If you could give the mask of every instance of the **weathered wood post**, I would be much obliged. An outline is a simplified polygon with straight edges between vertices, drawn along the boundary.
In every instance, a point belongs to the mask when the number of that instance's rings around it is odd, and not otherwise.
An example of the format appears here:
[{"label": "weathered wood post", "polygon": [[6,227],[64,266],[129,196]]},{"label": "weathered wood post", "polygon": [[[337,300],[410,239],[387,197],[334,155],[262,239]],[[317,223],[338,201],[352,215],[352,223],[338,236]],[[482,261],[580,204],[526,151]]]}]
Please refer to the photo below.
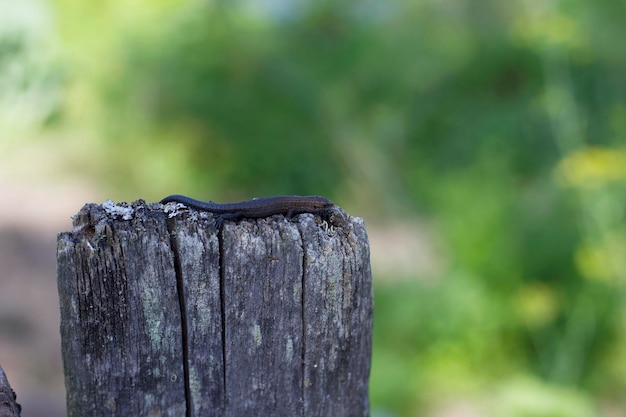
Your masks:
[{"label": "weathered wood post", "polygon": [[16,402],[16,396],[10,385],[2,367],[0,365],[0,417],[20,417],[21,410],[21,406]]},{"label": "weathered wood post", "polygon": [[74,217],[74,230],[58,235],[57,264],[61,314],[62,346],[69,416],[185,416],[189,417],[302,416],[369,416],[368,382],[371,356],[372,292],[368,242],[363,222],[334,207],[328,219],[305,213],[288,220],[283,215],[224,223],[220,230],[215,227],[212,214],[182,207],[137,201],[130,205],[88,204]]}]

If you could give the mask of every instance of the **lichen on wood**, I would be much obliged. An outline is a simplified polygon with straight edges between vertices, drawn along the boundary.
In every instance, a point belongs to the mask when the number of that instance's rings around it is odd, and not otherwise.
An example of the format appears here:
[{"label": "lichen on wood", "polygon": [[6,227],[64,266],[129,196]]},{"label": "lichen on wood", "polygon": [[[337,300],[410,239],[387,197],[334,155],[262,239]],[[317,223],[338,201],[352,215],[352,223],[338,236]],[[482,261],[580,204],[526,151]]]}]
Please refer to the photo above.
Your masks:
[{"label": "lichen on wood", "polygon": [[159,204],[138,201],[129,205],[87,205],[74,217],[74,230],[58,235],[58,282],[61,305],[63,353],[69,416],[139,416],[146,415],[227,416],[260,415],[285,416],[369,416],[368,383],[371,355],[372,293],[367,236],[361,219],[351,217],[337,207],[327,218],[305,213],[290,220],[281,215],[226,223],[217,230],[212,214],[178,207],[168,212]]}]

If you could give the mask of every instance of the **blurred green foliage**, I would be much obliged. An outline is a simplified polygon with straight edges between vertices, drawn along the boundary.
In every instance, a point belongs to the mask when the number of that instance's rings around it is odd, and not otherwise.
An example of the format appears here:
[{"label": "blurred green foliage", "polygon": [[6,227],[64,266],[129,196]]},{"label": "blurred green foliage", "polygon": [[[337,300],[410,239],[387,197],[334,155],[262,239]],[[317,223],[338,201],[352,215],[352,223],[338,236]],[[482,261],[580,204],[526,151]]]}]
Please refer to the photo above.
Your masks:
[{"label": "blurred green foliage", "polygon": [[[591,416],[626,407],[626,341],[624,287],[626,276],[626,103],[625,2],[569,0],[459,1],[320,2],[240,1],[185,2],[134,0],[84,3],[56,0],[53,4],[57,14],[65,95],[47,129],[80,132],[93,159],[72,162],[83,173],[106,179],[101,183],[132,196],[161,197],[174,191],[217,200],[276,194],[325,194],[371,221],[391,222],[399,216],[418,216],[433,224],[442,242],[446,268],[436,277],[415,276],[410,282],[377,276],[374,354],[371,387],[373,410],[380,415],[432,415],[453,397],[479,408],[481,416]],[[0,66],[14,47],[10,39],[0,43]]]}]

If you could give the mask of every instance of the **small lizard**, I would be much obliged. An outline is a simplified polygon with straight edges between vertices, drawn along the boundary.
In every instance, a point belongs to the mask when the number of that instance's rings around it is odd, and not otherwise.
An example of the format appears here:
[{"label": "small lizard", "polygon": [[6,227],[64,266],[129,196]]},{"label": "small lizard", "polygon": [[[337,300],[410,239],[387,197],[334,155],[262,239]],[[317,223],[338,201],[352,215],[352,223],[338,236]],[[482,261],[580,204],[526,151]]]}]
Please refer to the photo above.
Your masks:
[{"label": "small lizard", "polygon": [[258,198],[246,201],[233,203],[224,203],[204,202],[180,195],[171,195],[159,201],[162,205],[171,202],[181,203],[187,206],[198,210],[210,212],[218,215],[215,221],[216,226],[219,228],[225,220],[238,220],[244,218],[262,218],[277,214],[282,214],[289,218],[301,213],[327,213],[334,205],[329,199],[319,196],[279,196]]}]

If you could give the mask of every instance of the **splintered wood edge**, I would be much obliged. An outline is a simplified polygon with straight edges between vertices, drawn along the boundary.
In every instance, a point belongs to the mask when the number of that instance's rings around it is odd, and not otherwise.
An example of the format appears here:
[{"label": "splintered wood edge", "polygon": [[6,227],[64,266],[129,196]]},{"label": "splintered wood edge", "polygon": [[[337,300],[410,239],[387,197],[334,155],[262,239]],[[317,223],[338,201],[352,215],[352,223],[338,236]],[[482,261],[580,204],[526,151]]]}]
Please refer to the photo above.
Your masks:
[{"label": "splintered wood edge", "polygon": [[20,417],[21,410],[21,406],[16,402],[16,394],[12,389],[4,372],[0,365],[0,417]]}]

